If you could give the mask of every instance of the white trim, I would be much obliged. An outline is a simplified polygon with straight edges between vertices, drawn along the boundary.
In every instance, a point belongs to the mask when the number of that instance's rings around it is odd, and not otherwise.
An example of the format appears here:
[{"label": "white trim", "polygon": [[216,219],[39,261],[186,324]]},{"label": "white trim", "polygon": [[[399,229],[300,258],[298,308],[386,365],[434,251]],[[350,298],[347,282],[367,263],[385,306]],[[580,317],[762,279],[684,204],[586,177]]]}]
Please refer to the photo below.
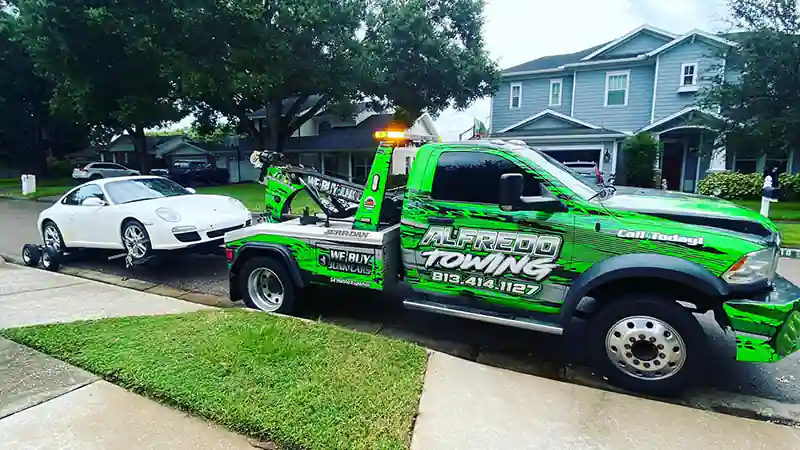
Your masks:
[{"label": "white trim", "polygon": [[659,71],[660,61],[660,56],[657,56],[656,59],[654,78],[653,94],[652,99],[651,112],[650,119],[650,123],[653,123],[655,117],[657,98],[657,92]]},{"label": "white trim", "polygon": [[643,31],[649,31],[652,33],[657,34],[674,39],[679,36],[675,34],[646,24],[642,25],[611,42],[581,59],[581,61],[591,60],[590,59],[623,43]]},{"label": "white trim", "polygon": [[577,71],[573,71],[573,83],[572,90],[571,103],[570,116],[574,116],[575,101],[575,97],[577,81]]},{"label": "white trim", "polygon": [[683,143],[682,156],[681,165],[680,186],[679,191],[684,192],[686,163],[688,151],[688,141],[684,139],[682,143]]},{"label": "white trim", "polygon": [[722,38],[698,29],[694,29],[681,36],[669,42],[664,45],[649,52],[646,55],[650,57],[666,51],[691,37],[700,36],[715,42],[719,44],[734,47],[739,46],[735,42]]},{"label": "white trim", "polygon": [[791,174],[792,174],[793,165],[792,163],[794,159],[795,151],[795,149],[793,149],[789,152],[788,156],[786,173]]},{"label": "white trim", "polygon": [[611,170],[611,174],[616,175],[617,164],[618,152],[621,141],[615,139],[612,149]]},{"label": "white trim", "polygon": [[578,144],[574,145],[567,144],[569,145],[552,145],[536,146],[535,149],[543,151],[562,151],[585,150],[600,150],[601,152],[605,149],[604,145],[600,144],[590,145],[592,144],[582,145]]},{"label": "white trim", "polygon": [[712,130],[711,128],[706,126],[700,125],[679,125],[681,126],[672,127],[656,134],[660,135],[668,133],[672,131],[690,129],[695,129]]},{"label": "white trim", "polygon": [[[629,96],[630,80],[630,76],[631,70],[627,69],[629,70],[613,71],[606,72],[605,82],[604,101],[604,107],[626,107],[628,104]],[[620,76],[625,74],[626,78],[626,83],[624,101],[623,105],[608,105],[609,84],[609,77]]]},{"label": "white trim", "polygon": [[347,152],[348,158],[348,179],[351,183],[353,180],[353,152]]},{"label": "white trim", "polygon": [[502,137],[496,136],[491,139],[495,140],[509,140],[513,139],[520,140],[575,140],[592,139],[596,140],[609,139],[617,139],[629,136],[623,133],[619,133],[615,134],[599,134],[577,135],[542,135],[520,136],[512,136]]},{"label": "white trim", "polygon": [[[548,95],[549,97],[548,106],[561,106],[563,101],[562,96],[563,98],[563,78],[558,78],[556,79],[550,79],[550,87]],[[558,84],[558,103],[553,103],[552,99],[553,89],[553,84]]]},{"label": "white trim", "polygon": [[491,96],[490,99],[489,121],[489,123],[487,127],[487,134],[491,135],[492,131],[493,123],[493,112],[494,102],[495,96]]},{"label": "white trim", "polygon": [[[663,124],[679,117],[689,112],[694,111],[713,116],[719,118],[717,114],[708,111],[704,111],[697,107],[693,106],[689,106],[673,114],[663,118],[658,121],[651,124],[639,130],[639,132],[643,132],[657,127]],[[683,128],[692,126],[682,126]]]},{"label": "white trim", "polygon": [[700,161],[701,161],[700,157],[702,150],[702,133],[700,139],[701,144],[697,151],[696,169],[694,185],[693,193],[697,193],[699,188],[699,184],[700,180],[699,181],[700,169]]},{"label": "white trim", "polygon": [[[699,61],[689,63],[682,63],[681,66],[680,76],[679,83],[679,87],[690,86],[694,86],[698,85],[699,77],[698,70],[699,72]],[[694,68],[692,76],[692,84],[685,84],[684,81],[686,75],[684,70],[688,67],[692,67]]]},{"label": "white trim", "polygon": [[[726,82],[726,74],[727,54],[726,56],[722,62],[722,79],[723,83]],[[721,104],[717,106],[717,114],[721,115]]]},{"label": "white trim", "polygon": [[[522,106],[522,87],[523,83],[518,82],[510,84],[509,97],[509,109],[520,109]],[[515,87],[519,87],[519,102],[517,107],[513,107],[513,97],[514,99],[513,93]]]},{"label": "white trim", "polygon": [[562,72],[566,69],[576,67],[580,67],[596,65],[625,63],[643,61],[647,59],[647,55],[643,54],[635,57],[630,57],[626,58],[583,62],[565,64],[554,68],[540,69],[505,73],[501,74],[501,78],[529,75],[545,74],[557,72]]},{"label": "white trim", "polygon": [[546,109],[538,113],[509,126],[498,131],[498,133],[502,133],[507,132],[526,123],[537,119],[545,115],[550,115],[572,123],[593,129],[601,129],[601,127],[558,112],[550,109]]}]

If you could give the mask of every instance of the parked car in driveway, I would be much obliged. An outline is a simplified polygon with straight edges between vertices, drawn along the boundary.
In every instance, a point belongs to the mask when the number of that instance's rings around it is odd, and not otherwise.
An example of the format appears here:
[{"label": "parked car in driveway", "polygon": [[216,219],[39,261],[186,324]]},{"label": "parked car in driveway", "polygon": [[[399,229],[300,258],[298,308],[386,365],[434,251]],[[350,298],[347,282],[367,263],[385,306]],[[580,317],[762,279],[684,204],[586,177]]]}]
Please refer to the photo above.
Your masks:
[{"label": "parked car in driveway", "polygon": [[87,248],[126,251],[128,265],[143,263],[159,252],[181,250],[213,251],[223,243],[223,236],[228,231],[248,226],[251,222],[251,214],[240,201],[227,196],[199,194],[166,178],[151,176],[132,176],[93,180],[72,189],[50,207],[40,213],[37,224],[43,243],[59,251]]},{"label": "parked car in driveway", "polygon": [[228,184],[230,175],[227,169],[221,168],[204,161],[178,160],[173,162],[172,166],[168,170],[168,177],[178,183],[185,186],[200,184]]},{"label": "parked car in driveway", "polygon": [[76,167],[73,171],[72,178],[81,181],[125,176],[140,175],[139,171],[128,168],[119,164],[107,162],[93,162],[86,165]]},{"label": "parked car in driveway", "polygon": [[573,170],[579,174],[585,179],[595,184],[600,185],[604,185],[604,180],[603,176],[595,162],[571,161],[562,163],[567,167]]}]

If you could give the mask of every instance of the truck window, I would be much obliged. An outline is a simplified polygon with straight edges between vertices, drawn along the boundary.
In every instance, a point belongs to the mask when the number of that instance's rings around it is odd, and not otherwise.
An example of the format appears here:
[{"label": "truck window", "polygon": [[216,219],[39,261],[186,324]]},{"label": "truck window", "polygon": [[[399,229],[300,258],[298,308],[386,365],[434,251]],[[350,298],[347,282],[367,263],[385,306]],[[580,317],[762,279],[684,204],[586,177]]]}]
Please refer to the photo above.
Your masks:
[{"label": "truck window", "polygon": [[540,196],[542,191],[540,182],[531,174],[507,159],[497,155],[472,151],[444,152],[439,158],[433,180],[431,192],[431,197],[436,200],[493,204],[499,204],[499,181],[502,174],[509,173],[522,173],[524,177],[524,184],[523,195],[528,196]]}]

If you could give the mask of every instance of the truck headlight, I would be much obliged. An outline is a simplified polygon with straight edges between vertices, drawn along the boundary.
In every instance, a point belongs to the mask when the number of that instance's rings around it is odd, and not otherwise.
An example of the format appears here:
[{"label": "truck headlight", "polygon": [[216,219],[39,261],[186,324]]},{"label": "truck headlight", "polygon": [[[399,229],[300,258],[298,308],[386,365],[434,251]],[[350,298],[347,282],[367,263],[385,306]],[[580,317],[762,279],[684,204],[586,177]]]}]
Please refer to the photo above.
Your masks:
[{"label": "truck headlight", "polygon": [[777,253],[775,248],[770,248],[750,253],[744,256],[731,266],[722,276],[725,281],[732,284],[747,284],[765,280],[773,281],[777,267]]},{"label": "truck headlight", "polygon": [[181,219],[180,215],[176,212],[168,208],[164,207],[161,207],[155,210],[156,215],[163,220],[169,222],[177,222]]}]

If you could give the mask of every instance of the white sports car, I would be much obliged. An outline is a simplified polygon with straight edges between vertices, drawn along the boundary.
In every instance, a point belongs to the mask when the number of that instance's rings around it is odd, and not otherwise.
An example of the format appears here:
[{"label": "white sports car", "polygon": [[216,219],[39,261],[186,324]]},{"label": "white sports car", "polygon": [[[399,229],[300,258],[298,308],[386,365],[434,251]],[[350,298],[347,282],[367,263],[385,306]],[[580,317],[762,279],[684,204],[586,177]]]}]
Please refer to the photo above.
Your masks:
[{"label": "white sports car", "polygon": [[37,225],[44,243],[60,252],[81,248],[125,250],[128,264],[137,264],[145,261],[158,251],[188,249],[206,250],[221,246],[225,232],[248,226],[252,223],[251,214],[241,202],[233,198],[219,195],[196,194],[193,188],[186,188],[166,178],[154,176],[128,176],[96,180],[81,185],[68,192],[53,205],[40,213]]}]

